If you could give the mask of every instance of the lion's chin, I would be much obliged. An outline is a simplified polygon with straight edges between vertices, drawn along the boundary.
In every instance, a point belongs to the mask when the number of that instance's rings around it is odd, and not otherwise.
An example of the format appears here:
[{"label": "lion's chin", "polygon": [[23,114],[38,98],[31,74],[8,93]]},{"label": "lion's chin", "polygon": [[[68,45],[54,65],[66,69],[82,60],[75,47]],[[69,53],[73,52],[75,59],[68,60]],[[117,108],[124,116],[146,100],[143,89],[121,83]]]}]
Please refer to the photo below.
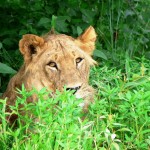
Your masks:
[{"label": "lion's chin", "polygon": [[92,87],[88,85],[85,85],[81,87],[81,89],[76,92],[75,95],[77,99],[81,99],[82,97],[83,101],[83,102],[79,104],[79,107],[84,108],[82,109],[86,112],[88,108],[89,105],[91,105],[89,104],[93,102],[94,97],[93,96],[95,92],[95,91]]}]

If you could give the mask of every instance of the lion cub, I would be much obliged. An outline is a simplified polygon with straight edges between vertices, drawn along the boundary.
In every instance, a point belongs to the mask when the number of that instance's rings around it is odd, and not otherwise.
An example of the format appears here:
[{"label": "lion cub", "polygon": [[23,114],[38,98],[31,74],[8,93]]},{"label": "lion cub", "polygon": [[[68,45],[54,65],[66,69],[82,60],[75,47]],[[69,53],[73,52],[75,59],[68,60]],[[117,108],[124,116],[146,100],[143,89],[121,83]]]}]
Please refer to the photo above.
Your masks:
[{"label": "lion cub", "polygon": [[[91,56],[95,48],[96,34],[94,29],[91,25],[85,32],[76,39],[66,35],[62,34],[52,34],[48,33],[48,34],[42,37],[36,36],[38,35],[28,34],[24,35],[22,39],[20,40],[19,45],[20,51],[24,58],[24,64],[18,72],[10,81],[8,85],[7,89],[1,98],[7,98],[7,105],[14,105],[17,95],[16,88],[20,89],[23,83],[27,90],[31,90],[34,86],[37,90],[41,90],[44,86],[45,87],[55,93],[56,89],[62,91],[65,85],[67,90],[74,90],[74,93],[77,98],[83,98],[84,100],[82,104],[83,110],[86,112],[90,103],[93,101],[94,89],[88,84],[89,76],[89,71],[90,67],[96,63]],[[29,102],[33,102],[37,100],[35,95],[26,100]],[[12,122],[11,118],[10,116],[9,121]]]}]

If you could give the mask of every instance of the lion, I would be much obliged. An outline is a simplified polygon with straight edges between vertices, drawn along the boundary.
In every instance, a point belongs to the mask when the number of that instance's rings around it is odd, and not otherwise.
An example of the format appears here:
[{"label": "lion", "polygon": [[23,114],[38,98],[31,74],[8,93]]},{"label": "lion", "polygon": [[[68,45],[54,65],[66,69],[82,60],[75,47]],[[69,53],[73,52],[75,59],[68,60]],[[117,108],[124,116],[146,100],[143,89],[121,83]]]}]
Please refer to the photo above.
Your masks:
[{"label": "lion", "polygon": [[[24,59],[24,63],[20,69],[17,74],[12,77],[5,92],[3,93],[2,98],[7,98],[7,106],[15,105],[15,102],[18,95],[15,89],[21,89],[22,84],[24,84],[24,87],[29,91],[33,89],[33,87],[40,91],[44,86],[53,93],[57,90],[62,91],[66,86],[66,90],[73,90],[76,98],[82,98],[84,102],[80,105],[83,107],[83,111],[86,112],[90,103],[94,101],[94,95],[95,91],[93,87],[88,84],[90,67],[96,64],[96,61],[92,59],[92,55],[95,48],[96,37],[97,37],[95,30],[92,26],[89,26],[82,35],[76,38],[63,34],[57,34],[49,32],[49,33],[43,36],[39,36],[31,34],[22,35],[24,36],[19,42],[19,48],[22,55]],[[26,100],[29,103],[36,102],[37,100],[36,96],[34,95]],[[9,118],[9,122],[13,122],[15,117],[13,115]]]}]

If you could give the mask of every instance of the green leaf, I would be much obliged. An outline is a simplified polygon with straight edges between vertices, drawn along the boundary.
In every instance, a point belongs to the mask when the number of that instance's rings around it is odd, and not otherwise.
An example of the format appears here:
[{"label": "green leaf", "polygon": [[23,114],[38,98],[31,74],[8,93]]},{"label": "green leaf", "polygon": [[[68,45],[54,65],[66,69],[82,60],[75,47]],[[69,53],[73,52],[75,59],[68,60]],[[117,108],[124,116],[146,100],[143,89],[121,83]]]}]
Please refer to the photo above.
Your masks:
[{"label": "green leaf", "polygon": [[78,37],[83,31],[78,25],[77,27],[77,31]]},{"label": "green leaf", "polygon": [[126,131],[131,132],[131,130],[127,128],[122,128],[117,130],[118,131]]},{"label": "green leaf", "polygon": [[125,125],[118,123],[113,123],[114,126],[125,126]]},{"label": "green leaf", "polygon": [[58,16],[56,20],[56,30],[58,30],[60,32],[68,32],[68,23],[66,21],[70,22],[70,17],[68,16]]},{"label": "green leaf", "polygon": [[104,58],[102,59],[108,60],[107,56],[101,51],[96,49],[97,50],[95,50],[93,55],[97,57]]},{"label": "green leaf", "polygon": [[0,43],[0,48],[1,50],[3,46],[1,42]]},{"label": "green leaf", "polygon": [[51,25],[53,29],[55,29],[57,16],[53,15],[52,18],[52,20]]},{"label": "green leaf", "polygon": [[146,130],[140,132],[143,134],[149,133],[150,135],[150,129],[146,129]]},{"label": "green leaf", "polygon": [[40,26],[50,25],[51,20],[48,18],[44,17],[40,19],[37,25]]},{"label": "green leaf", "polygon": [[3,40],[3,44],[7,45],[8,46],[12,46],[14,43],[12,38],[6,38]]},{"label": "green leaf", "polygon": [[7,65],[2,63],[0,63],[0,73],[11,74],[15,74],[16,72],[16,71]]},{"label": "green leaf", "polygon": [[23,35],[28,33],[28,31],[24,29],[22,29],[21,31],[20,29],[19,35]]},{"label": "green leaf", "polygon": [[97,13],[92,10],[88,9],[81,9],[82,15],[83,22],[84,20],[86,23],[93,24],[94,18],[96,14]]},{"label": "green leaf", "polygon": [[145,83],[150,82],[150,79],[145,77],[141,77],[141,78],[135,81],[126,83],[125,88],[129,88],[130,87],[131,88],[136,87]]},{"label": "green leaf", "polygon": [[128,16],[133,16],[135,13],[131,10],[127,10],[123,13],[125,14],[125,18]]},{"label": "green leaf", "polygon": [[117,143],[113,142],[112,145],[116,150],[120,150],[119,145]]},{"label": "green leaf", "polygon": [[148,145],[150,145],[150,139],[147,139],[145,140]]}]

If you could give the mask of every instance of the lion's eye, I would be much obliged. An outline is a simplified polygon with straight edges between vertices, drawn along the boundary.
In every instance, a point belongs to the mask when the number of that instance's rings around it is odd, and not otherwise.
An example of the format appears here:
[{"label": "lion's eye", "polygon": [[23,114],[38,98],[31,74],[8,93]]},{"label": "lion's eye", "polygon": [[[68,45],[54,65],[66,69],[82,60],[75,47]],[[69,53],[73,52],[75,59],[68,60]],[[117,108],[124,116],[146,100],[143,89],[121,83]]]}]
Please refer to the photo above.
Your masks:
[{"label": "lion's eye", "polygon": [[77,64],[81,62],[83,59],[84,58],[78,57],[76,60],[76,62]]},{"label": "lion's eye", "polygon": [[57,69],[57,64],[54,62],[49,62],[48,64],[49,66]]}]

